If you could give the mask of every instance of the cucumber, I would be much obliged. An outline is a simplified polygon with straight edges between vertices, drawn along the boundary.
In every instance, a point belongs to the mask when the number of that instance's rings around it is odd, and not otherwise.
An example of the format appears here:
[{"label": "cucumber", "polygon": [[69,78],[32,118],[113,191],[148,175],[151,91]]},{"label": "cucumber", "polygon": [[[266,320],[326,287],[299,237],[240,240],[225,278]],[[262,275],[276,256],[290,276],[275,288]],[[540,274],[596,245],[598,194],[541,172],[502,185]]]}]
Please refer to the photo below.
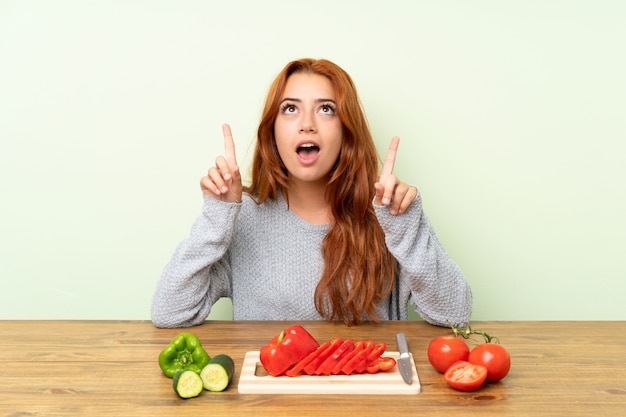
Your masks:
[{"label": "cucumber", "polygon": [[201,377],[195,371],[189,370],[179,370],[173,377],[173,387],[175,391],[180,397],[185,399],[189,398],[196,397],[202,392],[203,384]]},{"label": "cucumber", "polygon": [[217,392],[225,390],[232,378],[234,373],[234,361],[229,355],[221,354],[213,357],[209,362],[202,370],[200,376],[205,390]]}]

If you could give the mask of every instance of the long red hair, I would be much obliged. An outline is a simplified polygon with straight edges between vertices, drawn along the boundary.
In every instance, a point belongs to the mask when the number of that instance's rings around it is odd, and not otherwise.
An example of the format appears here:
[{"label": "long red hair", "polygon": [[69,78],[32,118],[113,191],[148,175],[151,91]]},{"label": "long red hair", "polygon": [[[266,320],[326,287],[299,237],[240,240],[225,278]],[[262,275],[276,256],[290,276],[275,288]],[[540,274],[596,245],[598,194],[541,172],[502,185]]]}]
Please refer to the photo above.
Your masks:
[{"label": "long red hair", "polygon": [[279,74],[270,87],[258,130],[252,168],[251,183],[245,190],[255,197],[259,204],[269,199],[275,199],[282,189],[288,198],[289,183],[287,170],[279,156],[274,135],[274,125],[287,80],[294,73],[313,73],[327,77],[334,87],[337,104],[337,113],[343,125],[343,142],[337,164],[329,174],[326,189],[326,199],[330,204],[334,220],[322,244],[322,251],[325,267],[315,293],[315,305],[321,316],[331,320],[338,320],[350,324],[357,324],[363,319],[377,321],[376,311],[378,306],[392,291],[396,261],[386,247],[384,233],[376,218],[372,204],[375,195],[374,184],[378,175],[378,155],[354,83],[348,74],[336,64],[324,59],[316,60],[307,58],[290,62]]}]

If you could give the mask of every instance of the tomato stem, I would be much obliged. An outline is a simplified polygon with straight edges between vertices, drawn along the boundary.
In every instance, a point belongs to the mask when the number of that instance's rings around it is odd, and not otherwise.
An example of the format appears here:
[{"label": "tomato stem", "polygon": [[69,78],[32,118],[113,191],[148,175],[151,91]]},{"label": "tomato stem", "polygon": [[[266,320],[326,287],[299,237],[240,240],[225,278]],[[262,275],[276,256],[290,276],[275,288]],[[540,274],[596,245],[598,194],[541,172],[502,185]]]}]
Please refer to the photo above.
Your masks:
[{"label": "tomato stem", "polygon": [[484,338],[486,343],[500,343],[499,338],[491,335],[482,330],[477,330],[473,329],[468,325],[453,325],[449,323],[452,330],[455,336],[464,338],[465,339],[469,339],[472,334],[480,335]]}]

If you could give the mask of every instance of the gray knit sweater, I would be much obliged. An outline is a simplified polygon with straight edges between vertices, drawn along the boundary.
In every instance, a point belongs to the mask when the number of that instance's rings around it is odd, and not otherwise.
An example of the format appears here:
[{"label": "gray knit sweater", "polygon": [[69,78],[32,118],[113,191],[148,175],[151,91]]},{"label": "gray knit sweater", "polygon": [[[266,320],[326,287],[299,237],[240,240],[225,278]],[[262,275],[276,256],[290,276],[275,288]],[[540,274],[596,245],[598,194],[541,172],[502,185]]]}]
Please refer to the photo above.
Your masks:
[{"label": "gray knit sweater", "polygon": [[[322,320],[314,305],[314,292],[323,268],[321,243],[330,226],[309,224],[289,210],[281,192],[278,199],[258,205],[244,192],[242,203],[227,203],[205,196],[202,213],[193,225],[189,237],[180,243],[157,284],[152,302],[151,317],[156,327],[185,327],[200,324],[207,318],[213,304],[222,297],[232,298],[234,320]],[[426,322],[437,325],[469,323],[472,307],[472,292],[458,266],[450,259],[438,240],[422,208],[421,198],[419,194],[404,214],[392,216],[388,207],[374,206],[377,217],[385,233],[387,246],[398,262],[398,275],[391,296],[378,307],[378,315],[383,319],[408,319],[407,301]]]}]

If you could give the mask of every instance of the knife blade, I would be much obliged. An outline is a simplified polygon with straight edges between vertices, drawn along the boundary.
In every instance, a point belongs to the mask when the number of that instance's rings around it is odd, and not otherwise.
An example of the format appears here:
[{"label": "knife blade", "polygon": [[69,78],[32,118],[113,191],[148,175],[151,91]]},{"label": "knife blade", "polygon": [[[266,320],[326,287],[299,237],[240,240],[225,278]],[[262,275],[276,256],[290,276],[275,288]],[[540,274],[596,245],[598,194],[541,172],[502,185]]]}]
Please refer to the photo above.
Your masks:
[{"label": "knife blade", "polygon": [[408,385],[412,385],[412,367],[405,333],[398,333],[396,337],[399,351],[400,352],[400,356],[397,362],[400,373],[403,379]]}]

